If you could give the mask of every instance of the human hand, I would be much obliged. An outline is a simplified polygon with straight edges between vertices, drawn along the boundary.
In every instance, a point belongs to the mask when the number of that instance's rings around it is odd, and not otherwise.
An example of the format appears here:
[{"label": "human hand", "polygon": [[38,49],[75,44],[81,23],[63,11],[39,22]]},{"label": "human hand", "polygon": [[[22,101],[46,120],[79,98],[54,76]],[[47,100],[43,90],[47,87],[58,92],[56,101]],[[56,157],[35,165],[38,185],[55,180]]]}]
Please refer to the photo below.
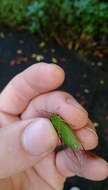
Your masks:
[{"label": "human hand", "polygon": [[85,150],[93,149],[98,144],[98,138],[91,122],[88,118],[87,112],[80,106],[72,96],[65,92],[55,91],[54,90],[61,85],[64,80],[64,73],[62,69],[56,65],[41,63],[32,66],[14,78],[10,82],[0,95],[0,166],[0,190],[36,190],[40,189],[45,190],[62,190],[66,177],[76,175],[94,180],[102,180],[108,176],[108,164],[103,159],[89,154],[82,150],[76,153],[68,149],[62,151],[55,154],[55,149],[59,143],[58,137],[49,119],[44,117],[50,113],[57,113],[69,123],[71,124]]}]

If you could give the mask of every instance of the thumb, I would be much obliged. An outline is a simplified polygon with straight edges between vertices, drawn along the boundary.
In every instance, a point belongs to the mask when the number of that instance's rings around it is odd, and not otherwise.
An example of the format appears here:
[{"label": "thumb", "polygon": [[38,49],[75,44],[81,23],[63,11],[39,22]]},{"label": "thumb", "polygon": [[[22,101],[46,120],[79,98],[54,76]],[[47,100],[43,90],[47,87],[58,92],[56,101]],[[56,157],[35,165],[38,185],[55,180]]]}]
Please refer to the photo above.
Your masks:
[{"label": "thumb", "polygon": [[37,118],[34,120],[19,121],[7,127],[3,128],[0,129],[0,178],[5,178],[9,176],[11,176],[26,169],[31,166],[32,166],[45,156],[50,152],[54,150],[57,144],[58,140],[57,135],[51,123],[48,119],[42,118]]}]

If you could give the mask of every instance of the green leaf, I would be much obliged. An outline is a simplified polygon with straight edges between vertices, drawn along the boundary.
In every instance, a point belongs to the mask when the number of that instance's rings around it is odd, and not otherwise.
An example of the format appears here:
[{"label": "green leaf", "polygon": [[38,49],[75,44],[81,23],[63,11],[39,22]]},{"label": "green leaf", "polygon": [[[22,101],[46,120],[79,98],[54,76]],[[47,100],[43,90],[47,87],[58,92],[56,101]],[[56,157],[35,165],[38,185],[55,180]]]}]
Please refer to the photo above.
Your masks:
[{"label": "green leaf", "polygon": [[73,130],[70,127],[60,116],[56,114],[52,114],[51,118],[50,119],[56,131],[60,138],[63,143],[64,144],[71,148],[73,150],[79,150],[81,147],[81,145]]}]

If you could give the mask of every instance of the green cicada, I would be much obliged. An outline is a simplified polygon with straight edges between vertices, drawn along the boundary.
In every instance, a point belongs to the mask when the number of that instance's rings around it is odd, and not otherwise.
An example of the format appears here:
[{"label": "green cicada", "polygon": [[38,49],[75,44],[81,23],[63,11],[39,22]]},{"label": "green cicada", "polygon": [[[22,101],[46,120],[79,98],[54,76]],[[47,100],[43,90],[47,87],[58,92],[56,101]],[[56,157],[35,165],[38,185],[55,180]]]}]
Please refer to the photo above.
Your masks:
[{"label": "green cicada", "polygon": [[60,116],[56,114],[52,114],[50,118],[51,121],[57,133],[64,145],[66,145],[72,149],[73,150],[79,150],[81,147],[81,145],[73,130],[71,129],[73,128],[70,128],[69,124],[64,121]]}]

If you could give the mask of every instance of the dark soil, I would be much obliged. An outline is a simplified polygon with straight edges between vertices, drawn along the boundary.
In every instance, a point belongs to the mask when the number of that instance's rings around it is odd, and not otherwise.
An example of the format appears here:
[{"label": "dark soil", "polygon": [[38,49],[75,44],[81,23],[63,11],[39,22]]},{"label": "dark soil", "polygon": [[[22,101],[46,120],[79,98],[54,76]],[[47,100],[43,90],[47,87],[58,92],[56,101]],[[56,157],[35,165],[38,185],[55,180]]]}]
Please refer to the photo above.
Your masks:
[{"label": "dark soil", "polygon": [[[66,78],[64,83],[60,89],[65,90],[73,95],[88,111],[90,116],[95,123],[100,139],[100,144],[96,151],[96,152],[107,160],[108,160],[108,84],[107,86],[108,78],[108,65],[103,64],[99,63],[90,63],[86,61],[74,52],[72,50],[68,50],[59,46],[54,42],[50,42],[46,44],[40,39],[38,39],[38,36],[33,36],[26,32],[21,32],[11,31],[5,28],[1,28],[0,31],[0,90],[2,90],[7,83],[18,73],[25,69],[31,65],[39,61],[44,61],[49,63],[53,62],[59,65],[64,69],[66,74]],[[65,190],[73,186],[78,186],[82,190],[108,190],[108,180],[101,182],[93,182],[76,177],[68,179],[65,185]]]}]

